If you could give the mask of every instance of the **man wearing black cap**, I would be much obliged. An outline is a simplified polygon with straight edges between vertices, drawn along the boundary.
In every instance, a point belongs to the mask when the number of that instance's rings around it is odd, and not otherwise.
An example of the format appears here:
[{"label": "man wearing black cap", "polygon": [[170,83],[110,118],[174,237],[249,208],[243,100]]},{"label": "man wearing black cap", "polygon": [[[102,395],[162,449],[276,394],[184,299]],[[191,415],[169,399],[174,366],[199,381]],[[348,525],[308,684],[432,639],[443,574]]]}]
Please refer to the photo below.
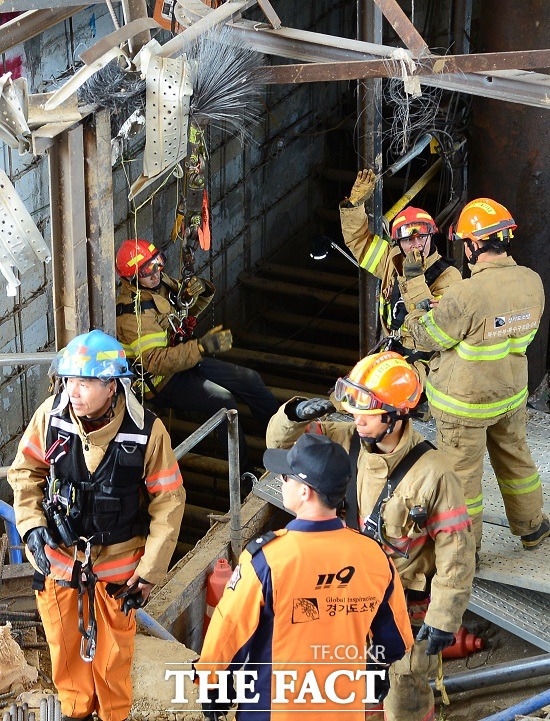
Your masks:
[{"label": "man wearing black cap", "polygon": [[[286,721],[291,717],[304,721],[317,720],[319,711],[347,712],[345,721],[364,721],[365,701],[376,702],[388,689],[371,688],[373,678],[365,680],[366,663],[374,661],[378,672],[405,655],[413,641],[401,584],[392,563],[374,541],[344,526],[335,511],[341,506],[351,472],[349,457],[341,445],[321,435],[303,434],[290,450],[268,449],[264,455],[264,467],[281,476],[284,506],[297,516],[284,529],[266,534],[248,543],[212,617],[196,670],[209,672],[209,683],[217,682],[216,672],[243,668],[251,685],[247,698],[237,697],[237,719],[247,718],[246,713],[254,712],[253,721]],[[202,706],[212,719],[225,708],[223,704]]]}]

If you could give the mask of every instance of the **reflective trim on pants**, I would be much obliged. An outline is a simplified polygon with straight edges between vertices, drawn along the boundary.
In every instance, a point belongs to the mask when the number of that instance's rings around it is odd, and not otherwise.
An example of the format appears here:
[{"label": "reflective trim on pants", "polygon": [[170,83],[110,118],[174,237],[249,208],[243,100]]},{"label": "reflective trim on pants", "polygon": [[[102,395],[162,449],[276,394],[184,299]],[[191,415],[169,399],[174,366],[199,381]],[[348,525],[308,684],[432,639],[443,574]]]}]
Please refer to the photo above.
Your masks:
[{"label": "reflective trim on pants", "polygon": [[[96,583],[95,608],[97,624],[97,650],[92,662],[84,662],[80,656],[81,635],[78,628],[77,590],[60,586],[47,576],[44,590],[36,592],[37,604],[43,624],[50,651],[52,666],[52,677],[59,696],[62,714],[71,717],[84,717],[95,711],[103,721],[122,721],[128,717],[132,702],[131,668],[136,627],[134,611],[127,618],[120,608],[120,603],[106,594],[104,583]],[[85,625],[87,626],[87,605],[84,601]]]}]

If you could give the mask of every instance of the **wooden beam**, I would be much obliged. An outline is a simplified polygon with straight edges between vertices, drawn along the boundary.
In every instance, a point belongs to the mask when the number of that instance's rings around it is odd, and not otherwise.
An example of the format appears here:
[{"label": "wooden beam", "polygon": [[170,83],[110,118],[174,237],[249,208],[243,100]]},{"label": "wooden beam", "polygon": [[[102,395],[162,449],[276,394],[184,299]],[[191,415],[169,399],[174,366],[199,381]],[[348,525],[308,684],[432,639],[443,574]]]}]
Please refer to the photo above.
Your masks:
[{"label": "wooden beam", "polygon": [[[381,60],[352,61],[280,65],[262,68],[258,73],[259,80],[266,84],[296,83],[362,79],[369,77],[402,77],[402,65],[389,57]],[[530,70],[550,67],[550,49],[491,53],[480,53],[467,55],[431,56],[423,59],[415,68],[413,76],[432,76],[436,75],[472,72],[485,73],[514,69]]]},{"label": "wooden beam", "polygon": [[380,9],[397,34],[401,38],[408,49],[417,57],[430,54],[429,48],[420,34],[416,29],[405,13],[395,0],[373,0]]},{"label": "wooden beam", "polygon": [[93,124],[87,125],[84,134],[85,169],[86,223],[88,242],[88,257],[90,313],[90,327],[99,328],[112,335],[116,335],[115,301],[116,297],[115,288],[114,220],[113,201],[113,189],[111,163],[111,152],[110,113],[106,109],[95,113]]},{"label": "wooden beam", "polygon": [[61,349],[75,336],[90,329],[87,264],[86,205],[84,174],[84,149],[82,124],[57,136],[55,145],[49,150],[50,190],[50,206],[52,230],[52,259],[54,321],[57,350]]}]

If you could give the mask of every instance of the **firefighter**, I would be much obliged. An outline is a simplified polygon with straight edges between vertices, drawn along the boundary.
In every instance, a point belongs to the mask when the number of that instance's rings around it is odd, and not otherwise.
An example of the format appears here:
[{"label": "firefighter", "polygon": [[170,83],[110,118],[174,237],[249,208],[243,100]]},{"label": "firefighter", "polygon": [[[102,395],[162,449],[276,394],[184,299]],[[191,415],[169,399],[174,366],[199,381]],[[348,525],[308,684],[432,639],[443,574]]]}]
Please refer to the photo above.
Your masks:
[{"label": "firefighter", "polygon": [[23,435],[7,478],[13,489],[17,529],[27,545],[27,554],[35,570],[33,586],[51,655],[52,677],[59,695],[63,720],[80,719],[91,721],[94,710],[102,721],[121,721],[127,718],[132,704],[131,667],[136,626],[135,609],[145,603],[154,585],[164,578],[176,543],[186,500],[180,472],[164,425],[152,412],[143,409],[130,390],[131,373],[121,343],[98,329],[75,337],[57,357],[56,375],[62,379],[61,392],[47,399],[34,414]]},{"label": "firefighter", "polygon": [[[351,473],[349,457],[341,445],[317,434],[303,434],[290,450],[269,449],[264,454],[264,466],[281,476],[283,504],[296,516],[283,530],[268,532],[250,542],[243,553],[210,622],[196,670],[212,672],[247,668],[256,670],[257,679],[249,702],[239,703],[236,719],[252,718],[258,721],[297,719],[308,721],[319,718],[319,709],[338,718],[340,711],[348,721],[365,721],[365,678],[353,678],[360,669],[377,670],[383,679],[370,699],[387,694],[387,664],[402,658],[413,642],[402,586],[391,562],[375,542],[344,526],[335,511],[341,505]],[[203,707],[210,719],[228,708],[211,702]],[[283,688],[275,679],[285,672],[286,683]],[[351,675],[343,685],[338,676]]]},{"label": "firefighter", "polygon": [[439,352],[439,358],[429,377],[426,390],[432,414],[436,420],[438,447],[444,451],[461,479],[469,514],[472,519],[478,550],[481,544],[483,502],[482,487],[483,460],[486,449],[497,479],[512,534],[520,536],[523,547],[528,550],[535,549],[550,534],[550,524],[543,512],[541,480],[526,442],[527,364],[526,351],[538,328],[544,307],[544,291],[541,279],[535,271],[517,264],[510,255],[510,242],[517,225],[506,207],[488,198],[479,198],[468,203],[462,210],[453,237],[462,241],[472,276],[451,287],[438,304],[427,312],[415,308],[405,322],[415,341]]},{"label": "firefighter", "polygon": [[442,451],[433,449],[413,427],[409,415],[421,396],[421,385],[414,368],[395,352],[386,351],[366,356],[335,386],[335,397],[352,417],[355,423],[321,417],[335,410],[330,400],[294,398],[281,407],[268,426],[267,448],[287,448],[306,431],[323,434],[340,443],[348,450],[356,477],[346,493],[346,523],[377,539],[391,556],[404,586],[411,622],[417,638],[412,651],[390,668],[391,689],[384,703],[387,721],[431,721],[434,717],[434,697],[427,680],[438,664],[438,654],[452,642],[469,599],[474,571],[475,544],[460,482]]},{"label": "firefighter", "polygon": [[441,256],[437,250],[433,238],[438,229],[434,220],[427,212],[419,208],[407,207],[396,216],[392,224],[391,239],[375,235],[371,232],[364,203],[373,195],[376,180],[374,172],[366,169],[359,171],[349,197],[340,203],[340,215],[342,232],[346,244],[362,267],[381,280],[379,311],[383,335],[391,339],[383,346],[403,355],[417,370],[424,386],[427,366],[433,352],[414,341],[404,324],[407,311],[403,302],[402,292],[406,291],[415,303],[442,296],[449,286],[461,280],[461,274],[451,261]]},{"label": "firefighter", "polygon": [[[117,300],[117,336],[131,360],[138,363],[138,379],[142,379],[141,394],[156,408],[172,408],[179,411],[195,411],[210,417],[222,408],[237,409],[237,399],[247,404],[255,418],[265,427],[279,405],[256,371],[217,359],[210,356],[230,350],[232,343],[231,331],[217,325],[198,339],[193,334],[197,315],[205,309],[212,300],[215,290],[213,285],[204,279],[192,277],[183,285],[162,272],[166,258],[153,244],[141,239],[123,241],[116,256],[116,269],[121,281],[121,287]],[[241,463],[246,465],[246,451],[242,429],[239,429]],[[220,427],[219,438],[222,449],[227,447],[226,424]]]}]

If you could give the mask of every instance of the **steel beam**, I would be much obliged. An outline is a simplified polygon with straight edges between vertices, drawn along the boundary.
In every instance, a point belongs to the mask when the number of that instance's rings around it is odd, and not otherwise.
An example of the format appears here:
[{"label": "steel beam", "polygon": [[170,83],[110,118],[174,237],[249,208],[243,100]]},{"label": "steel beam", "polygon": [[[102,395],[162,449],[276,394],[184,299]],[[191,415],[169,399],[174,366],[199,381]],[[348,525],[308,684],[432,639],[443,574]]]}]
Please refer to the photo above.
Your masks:
[{"label": "steel beam", "polygon": [[116,297],[115,288],[114,219],[113,212],[113,185],[110,159],[111,155],[110,113],[106,109],[95,113],[93,124],[88,124],[84,132],[85,171],[86,223],[88,242],[90,327],[99,328],[112,335],[116,335],[115,301]]},{"label": "steel beam", "polygon": [[[39,10],[53,10],[57,8],[66,8],[64,9],[74,8],[74,0],[4,0],[1,6],[2,13],[25,12]],[[87,5],[100,4],[104,4],[106,0],[87,0]],[[120,0],[111,0],[114,2],[120,2]]]},{"label": "steel beam", "polygon": [[[368,60],[374,57],[388,57],[395,48],[389,46],[381,45],[289,28],[282,28],[277,31],[259,27],[251,21],[239,20],[228,25],[241,35],[240,42],[258,52],[306,62],[321,62],[355,60]],[[550,109],[550,76],[539,73],[516,70],[494,71],[491,75],[471,73],[424,76],[420,78],[421,84],[510,102],[514,102],[541,108]]]},{"label": "steel beam", "polygon": [[84,173],[84,149],[82,124],[61,134],[49,153],[50,189],[50,206],[52,229],[52,259],[54,321],[57,349],[64,347],[75,335],[88,331],[90,327],[87,268],[86,205]]},{"label": "steel beam", "polygon": [[[363,79],[369,77],[402,77],[402,64],[389,57],[383,60],[355,61],[298,64],[294,65],[278,65],[262,68],[262,80],[267,84],[317,82]],[[489,73],[502,70],[543,68],[550,67],[550,49],[532,50],[495,53],[485,53],[451,56],[432,56],[423,58],[421,63],[417,65],[412,75],[416,76],[437,75],[453,73],[480,72]]]},{"label": "steel beam", "polygon": [[394,30],[403,41],[407,48],[417,57],[430,54],[429,48],[420,34],[416,29],[405,13],[395,0],[374,0],[374,2],[380,9]]},{"label": "steel beam", "polygon": [[[76,6],[73,5],[62,9],[56,9],[52,8],[40,10],[31,10],[22,14],[11,20],[1,26],[0,41],[0,54],[38,35],[49,28],[85,9],[88,5]],[[2,5],[2,10],[7,12]]]}]

